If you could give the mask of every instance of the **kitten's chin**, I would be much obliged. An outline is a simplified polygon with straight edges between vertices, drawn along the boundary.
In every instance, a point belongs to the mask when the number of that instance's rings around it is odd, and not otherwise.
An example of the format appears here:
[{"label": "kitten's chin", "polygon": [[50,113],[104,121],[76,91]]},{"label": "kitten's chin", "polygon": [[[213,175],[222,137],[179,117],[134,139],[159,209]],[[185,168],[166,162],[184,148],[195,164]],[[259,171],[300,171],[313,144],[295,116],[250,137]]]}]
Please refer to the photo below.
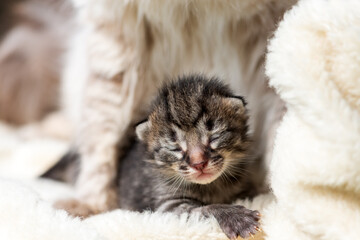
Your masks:
[{"label": "kitten's chin", "polygon": [[198,184],[202,184],[203,185],[208,184],[212,182],[218,178],[221,174],[221,171],[217,172],[198,172],[191,175],[189,180],[194,183]]}]

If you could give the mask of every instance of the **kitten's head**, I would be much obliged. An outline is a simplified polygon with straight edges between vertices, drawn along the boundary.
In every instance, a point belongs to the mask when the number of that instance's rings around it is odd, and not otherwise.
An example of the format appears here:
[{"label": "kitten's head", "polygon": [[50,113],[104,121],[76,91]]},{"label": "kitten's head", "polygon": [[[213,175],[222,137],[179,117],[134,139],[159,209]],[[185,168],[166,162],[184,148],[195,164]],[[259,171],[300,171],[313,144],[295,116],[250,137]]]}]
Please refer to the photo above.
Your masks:
[{"label": "kitten's head", "polygon": [[152,162],[168,177],[181,178],[189,182],[200,184],[208,184],[224,174],[234,175],[241,164],[246,162],[246,154],[249,146],[247,120],[247,113],[244,99],[233,95],[229,88],[216,79],[207,79],[201,76],[191,76],[182,78],[163,87],[153,105],[152,111],[147,120],[138,125],[136,130],[138,138],[145,143]]}]

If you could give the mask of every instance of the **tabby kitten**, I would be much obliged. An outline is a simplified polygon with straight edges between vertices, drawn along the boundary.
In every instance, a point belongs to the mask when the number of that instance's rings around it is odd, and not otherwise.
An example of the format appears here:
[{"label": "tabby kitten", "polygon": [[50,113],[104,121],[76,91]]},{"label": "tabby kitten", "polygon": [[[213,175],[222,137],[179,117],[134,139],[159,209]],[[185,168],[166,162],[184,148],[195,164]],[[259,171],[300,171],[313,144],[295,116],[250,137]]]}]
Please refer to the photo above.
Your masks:
[{"label": "tabby kitten", "polygon": [[182,77],[177,81],[165,85],[154,102],[148,119],[136,126],[136,132],[139,139],[121,161],[118,173],[118,203],[121,208],[138,211],[147,210],[183,213],[199,212],[205,217],[214,216],[225,234],[232,239],[240,236],[244,238],[254,234],[258,229],[259,213],[231,203],[240,197],[248,197],[249,191],[254,190],[249,177],[251,162],[249,155],[250,143],[247,122],[248,118],[244,99],[233,94],[229,88],[216,79],[209,80],[201,76]]},{"label": "tabby kitten", "polygon": [[75,100],[66,95],[64,103],[74,115],[76,134],[73,148],[77,148],[82,162],[77,183],[77,197],[60,203],[60,207],[70,210],[72,214],[84,216],[116,208],[116,189],[112,184],[116,178],[116,168],[118,156],[123,154],[117,146],[125,144],[128,138],[127,131],[130,126],[144,117],[144,107],[148,101],[154,97],[159,84],[166,81],[165,76],[174,77],[185,72],[201,72],[223,76],[231,87],[246,97],[252,110],[249,126],[254,140],[252,145],[256,151],[258,160],[266,163],[270,161],[275,130],[281,118],[283,103],[273,90],[269,88],[264,73],[264,58],[268,38],[275,29],[285,10],[294,4],[297,0],[249,0],[209,1],[180,0],[172,1],[155,0],[149,1],[134,0],[130,1],[108,0],[104,1],[94,0],[72,0],[75,4],[83,31],[78,31],[72,46],[65,70],[64,79],[70,91],[78,94],[70,94]]}]

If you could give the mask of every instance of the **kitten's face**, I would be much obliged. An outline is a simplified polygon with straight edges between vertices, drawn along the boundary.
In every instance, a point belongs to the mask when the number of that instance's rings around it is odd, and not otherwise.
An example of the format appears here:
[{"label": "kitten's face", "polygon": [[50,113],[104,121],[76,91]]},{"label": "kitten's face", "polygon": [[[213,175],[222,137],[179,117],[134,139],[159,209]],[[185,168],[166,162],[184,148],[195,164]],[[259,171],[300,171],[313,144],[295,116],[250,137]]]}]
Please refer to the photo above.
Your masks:
[{"label": "kitten's face", "polygon": [[214,96],[208,97],[203,101],[199,101],[199,96],[191,96],[195,98],[182,101],[173,96],[163,106],[160,102],[147,121],[141,124],[137,128],[137,133],[139,137],[147,146],[148,150],[151,154],[153,163],[157,165],[165,175],[171,178],[180,178],[189,182],[200,184],[208,184],[223,175],[223,177],[231,176],[240,171],[239,167],[245,159],[249,143],[247,136],[247,118],[246,111],[243,100],[235,97],[228,97]]}]

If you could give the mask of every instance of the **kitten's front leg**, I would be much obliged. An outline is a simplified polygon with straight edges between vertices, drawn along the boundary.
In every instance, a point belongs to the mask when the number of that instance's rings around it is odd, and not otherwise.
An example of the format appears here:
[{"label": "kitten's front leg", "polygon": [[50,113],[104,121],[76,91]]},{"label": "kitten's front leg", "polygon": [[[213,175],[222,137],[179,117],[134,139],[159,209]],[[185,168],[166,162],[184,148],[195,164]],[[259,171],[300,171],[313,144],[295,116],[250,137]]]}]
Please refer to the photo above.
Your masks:
[{"label": "kitten's front leg", "polygon": [[221,228],[226,235],[231,239],[235,239],[239,236],[245,238],[250,236],[256,233],[259,229],[259,225],[260,215],[258,211],[251,210],[239,205],[215,204],[205,206],[200,208],[204,216],[214,216],[217,220]]},{"label": "kitten's front leg", "polygon": [[225,233],[227,237],[231,239],[235,239],[239,236],[243,238],[246,238],[256,233],[259,229],[259,225],[260,215],[258,211],[250,210],[244,207],[239,205],[221,204],[202,205],[201,202],[191,199],[173,199],[163,202],[157,210],[160,211],[170,211],[179,214],[186,212],[191,213],[200,212],[203,216],[207,217],[214,216],[223,232]]}]

